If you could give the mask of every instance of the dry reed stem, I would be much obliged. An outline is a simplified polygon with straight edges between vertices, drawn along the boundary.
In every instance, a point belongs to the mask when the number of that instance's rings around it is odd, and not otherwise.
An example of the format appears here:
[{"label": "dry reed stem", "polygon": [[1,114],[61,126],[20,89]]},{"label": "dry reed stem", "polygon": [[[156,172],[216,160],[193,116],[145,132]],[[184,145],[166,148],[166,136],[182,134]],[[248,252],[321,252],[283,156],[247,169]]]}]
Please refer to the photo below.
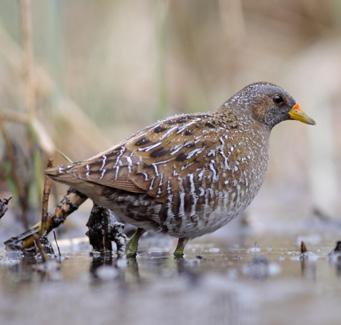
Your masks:
[{"label": "dry reed stem", "polygon": [[224,34],[229,45],[229,46],[236,47],[240,46],[245,34],[245,23],[243,9],[242,4],[240,0],[219,0],[220,16],[222,26],[224,30]]},{"label": "dry reed stem", "polygon": [[[39,232],[40,237],[46,234],[47,230],[48,212],[48,206],[49,198],[51,190],[51,180],[46,176],[45,175],[43,191],[42,204],[42,205],[41,226]],[[47,168],[53,167],[52,166],[52,161],[53,160],[49,159],[47,164]]]},{"label": "dry reed stem", "polygon": [[[61,94],[56,108],[63,120],[62,122],[70,125],[75,133],[78,142],[83,144],[88,148],[97,152],[99,143],[100,143],[108,147],[112,144],[103,136],[101,132],[93,122],[80,108],[74,101],[67,96]],[[0,53],[4,58],[13,70],[19,70],[23,60],[24,52],[8,34],[0,24]],[[36,89],[37,91],[44,96],[50,96],[51,94],[60,93],[55,82],[52,79],[48,72],[42,67],[36,64],[34,66]],[[81,128],[77,127],[82,124]],[[76,128],[75,122],[78,124]]]},{"label": "dry reed stem", "polygon": [[32,24],[32,19],[31,0],[20,0],[20,19],[21,17],[20,25],[22,34],[23,56],[23,63],[24,77],[26,88],[26,93],[25,91],[27,110],[30,118],[34,118],[36,114],[36,90],[34,74],[34,64],[33,47]]}]

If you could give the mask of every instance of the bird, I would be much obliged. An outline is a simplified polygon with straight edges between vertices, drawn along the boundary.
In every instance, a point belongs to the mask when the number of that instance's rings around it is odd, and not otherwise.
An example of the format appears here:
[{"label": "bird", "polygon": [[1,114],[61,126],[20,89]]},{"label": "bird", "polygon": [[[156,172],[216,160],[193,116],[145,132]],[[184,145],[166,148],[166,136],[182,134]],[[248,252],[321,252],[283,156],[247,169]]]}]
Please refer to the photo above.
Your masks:
[{"label": "bird", "polygon": [[215,231],[228,223],[242,213],[249,205],[262,185],[268,164],[269,137],[274,126],[285,120],[296,120],[313,126],[316,122],[305,113],[300,106],[288,92],[277,85],[267,82],[256,82],[246,86],[223,103],[217,110],[207,113],[177,114],[146,127],[111,148],[88,159],[47,169],[45,174],[54,180],[68,185],[90,198],[96,205],[109,209],[124,222],[136,226],[137,230],[127,244],[126,253],[128,257],[135,257],[138,249],[138,241],[145,231],[161,232],[177,238],[177,246],[174,252],[174,257],[183,257],[185,246],[189,240]]}]

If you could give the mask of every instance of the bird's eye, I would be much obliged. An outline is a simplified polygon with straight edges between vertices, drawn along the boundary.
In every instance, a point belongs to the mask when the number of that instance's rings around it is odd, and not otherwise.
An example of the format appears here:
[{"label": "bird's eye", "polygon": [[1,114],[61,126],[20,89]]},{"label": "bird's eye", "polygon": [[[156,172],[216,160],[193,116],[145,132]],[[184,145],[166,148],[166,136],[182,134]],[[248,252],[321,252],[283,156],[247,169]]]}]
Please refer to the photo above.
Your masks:
[{"label": "bird's eye", "polygon": [[273,102],[278,105],[281,104],[285,103],[284,102],[284,100],[282,96],[280,95],[275,95],[273,98]]}]

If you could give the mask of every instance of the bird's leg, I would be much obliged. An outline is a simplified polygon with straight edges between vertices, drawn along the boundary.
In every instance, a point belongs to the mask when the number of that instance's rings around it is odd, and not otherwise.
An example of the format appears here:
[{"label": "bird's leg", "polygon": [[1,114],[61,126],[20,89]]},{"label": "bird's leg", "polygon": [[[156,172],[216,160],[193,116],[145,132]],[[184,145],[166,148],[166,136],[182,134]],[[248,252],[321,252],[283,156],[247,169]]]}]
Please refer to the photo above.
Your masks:
[{"label": "bird's leg", "polygon": [[145,231],[145,230],[141,228],[137,228],[136,232],[133,235],[128,242],[126,246],[126,255],[128,258],[135,257],[136,257],[138,246],[138,241]]},{"label": "bird's leg", "polygon": [[177,258],[182,258],[184,254],[184,250],[186,243],[187,245],[188,239],[184,238],[180,238],[179,237],[177,246],[174,252],[174,257]]},{"label": "bird's leg", "polygon": [[103,254],[107,252],[111,255],[112,247],[111,238],[109,238],[109,222],[110,214],[109,210],[94,204],[88,221],[86,225],[89,228],[86,234],[89,238],[89,241],[94,251],[97,251]]}]

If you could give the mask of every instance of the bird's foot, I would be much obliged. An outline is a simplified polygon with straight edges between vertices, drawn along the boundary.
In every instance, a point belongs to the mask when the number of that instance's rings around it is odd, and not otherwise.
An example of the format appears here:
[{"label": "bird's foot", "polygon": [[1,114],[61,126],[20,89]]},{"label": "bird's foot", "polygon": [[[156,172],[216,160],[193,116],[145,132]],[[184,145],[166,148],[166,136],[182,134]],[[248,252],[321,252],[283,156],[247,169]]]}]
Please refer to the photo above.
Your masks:
[{"label": "bird's foot", "polygon": [[126,257],[129,258],[135,258],[137,254],[138,246],[138,242],[140,238],[143,234],[145,232],[142,228],[138,228],[131,238],[128,242],[126,246]]},{"label": "bird's foot", "polygon": [[187,245],[188,239],[183,238],[179,238],[177,246],[173,254],[176,259],[181,258],[183,258],[184,254],[184,250],[186,243]]}]

